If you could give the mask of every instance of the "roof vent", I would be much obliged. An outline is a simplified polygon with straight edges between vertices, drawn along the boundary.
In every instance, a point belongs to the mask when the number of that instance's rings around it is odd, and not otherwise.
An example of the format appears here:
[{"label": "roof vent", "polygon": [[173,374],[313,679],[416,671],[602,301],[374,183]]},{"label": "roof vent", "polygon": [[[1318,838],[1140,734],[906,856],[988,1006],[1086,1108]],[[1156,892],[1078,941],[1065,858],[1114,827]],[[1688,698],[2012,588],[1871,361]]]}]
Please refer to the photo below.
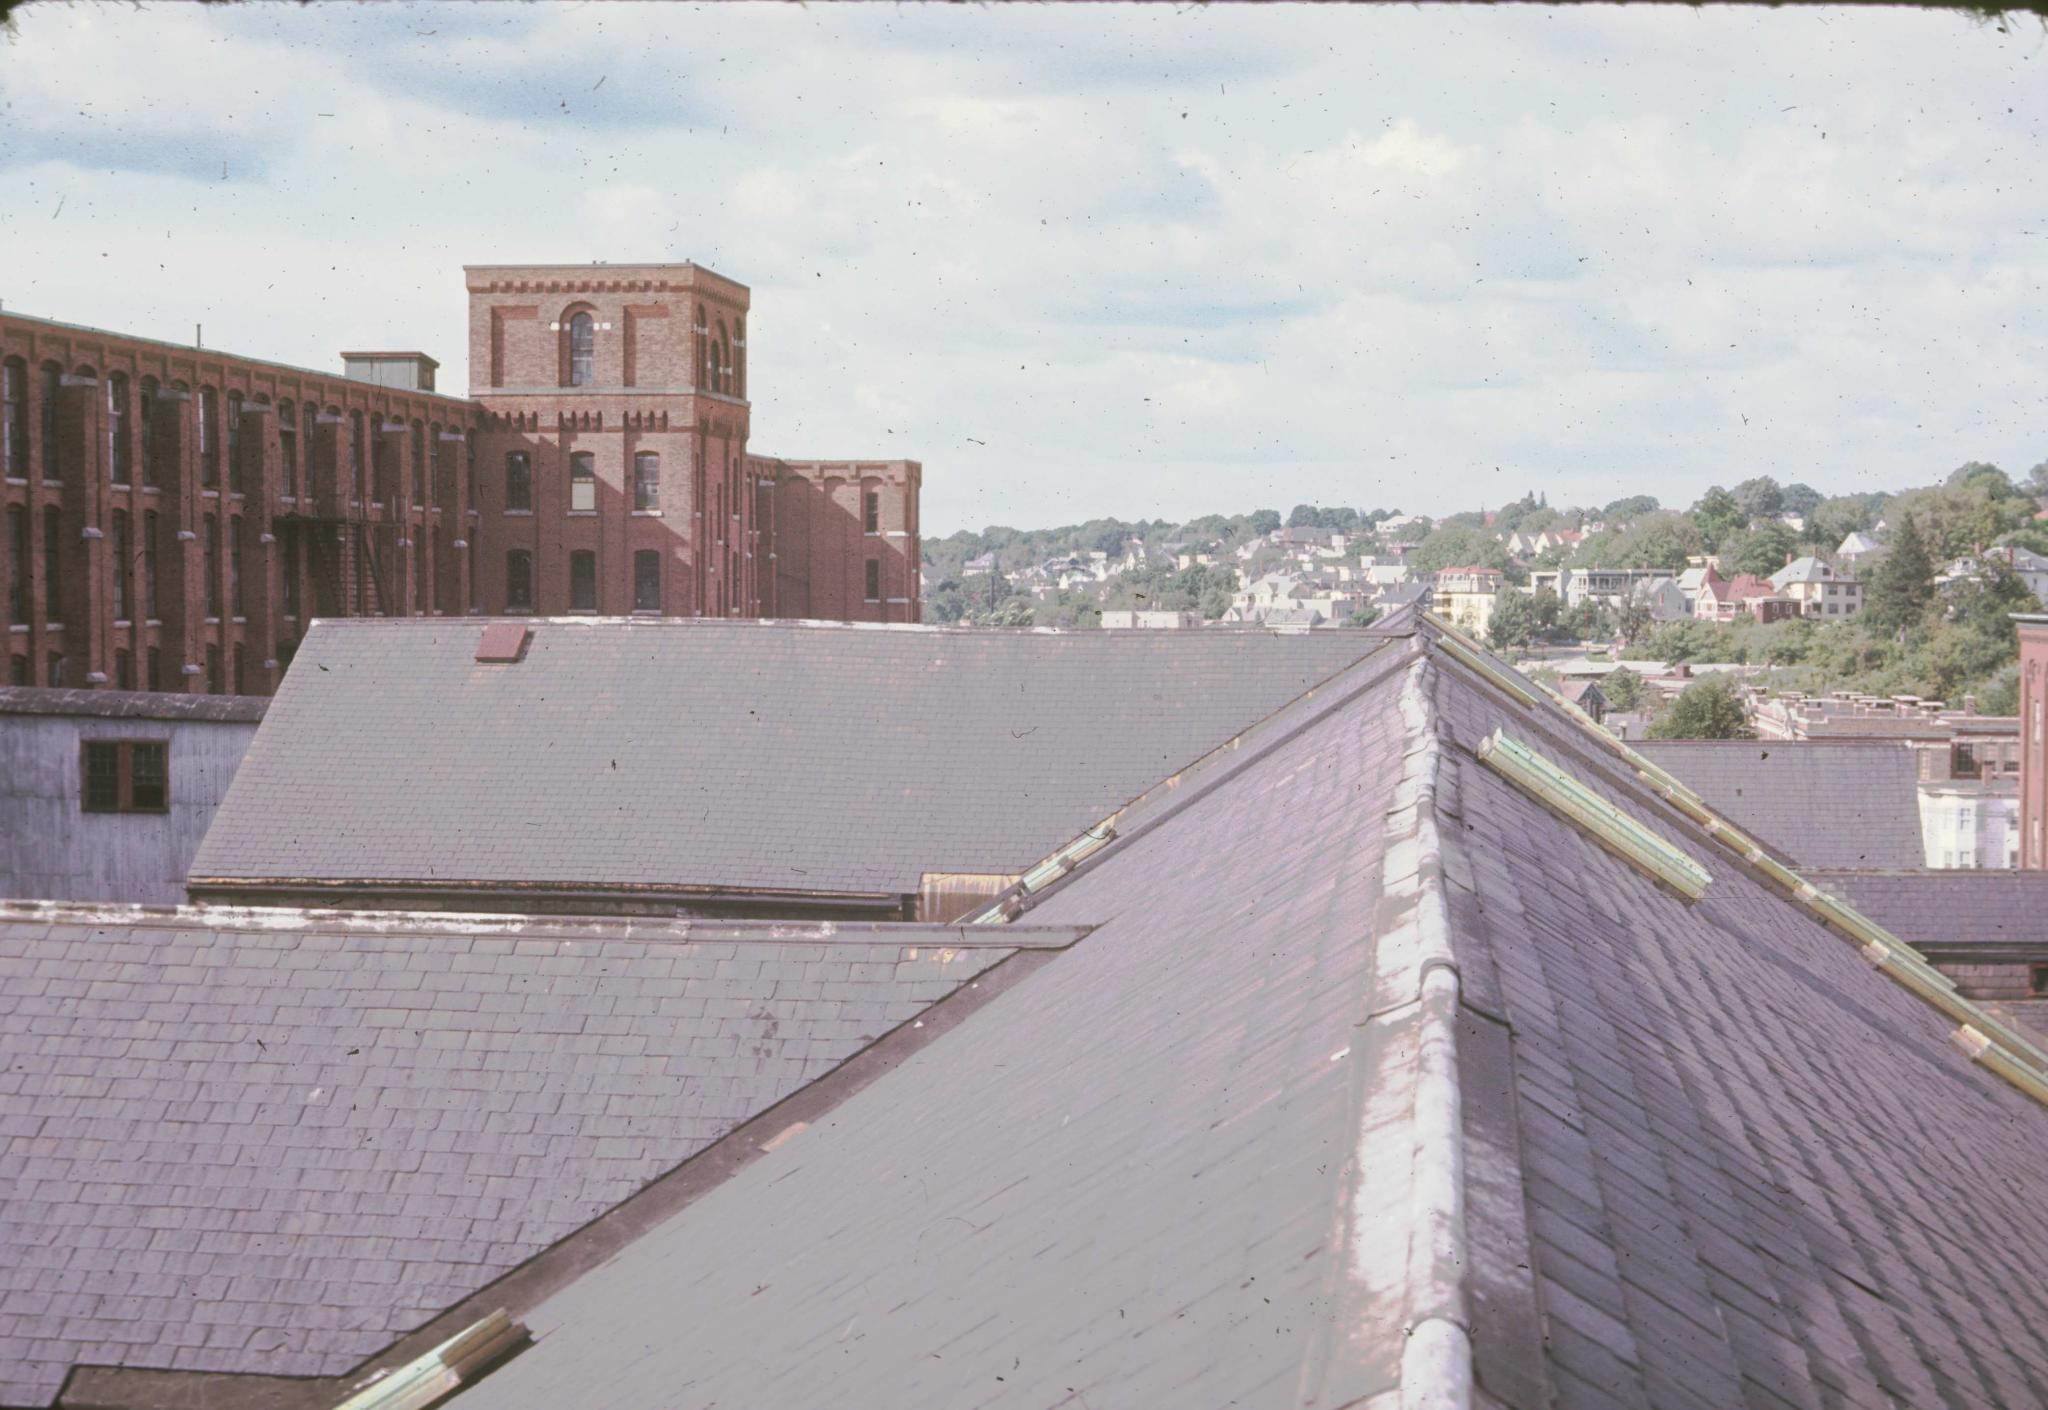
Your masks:
[{"label": "roof vent", "polygon": [[521,660],[532,637],[532,630],[524,624],[512,622],[488,624],[482,631],[475,654],[475,660],[482,663],[515,663]]}]

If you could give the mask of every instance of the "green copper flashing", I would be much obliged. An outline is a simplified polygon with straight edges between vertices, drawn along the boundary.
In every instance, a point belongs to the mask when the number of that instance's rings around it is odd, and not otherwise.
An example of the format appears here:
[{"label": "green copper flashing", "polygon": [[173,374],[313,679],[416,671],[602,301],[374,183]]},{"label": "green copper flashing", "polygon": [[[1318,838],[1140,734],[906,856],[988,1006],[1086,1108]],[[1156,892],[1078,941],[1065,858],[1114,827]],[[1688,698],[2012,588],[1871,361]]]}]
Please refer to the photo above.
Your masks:
[{"label": "green copper flashing", "polygon": [[1480,744],[1477,757],[1519,789],[1553,812],[1579,826],[1612,851],[1679,894],[1695,901],[1703,896],[1713,876],[1680,849],[1663,840],[1639,822],[1538,753],[1497,730]]}]

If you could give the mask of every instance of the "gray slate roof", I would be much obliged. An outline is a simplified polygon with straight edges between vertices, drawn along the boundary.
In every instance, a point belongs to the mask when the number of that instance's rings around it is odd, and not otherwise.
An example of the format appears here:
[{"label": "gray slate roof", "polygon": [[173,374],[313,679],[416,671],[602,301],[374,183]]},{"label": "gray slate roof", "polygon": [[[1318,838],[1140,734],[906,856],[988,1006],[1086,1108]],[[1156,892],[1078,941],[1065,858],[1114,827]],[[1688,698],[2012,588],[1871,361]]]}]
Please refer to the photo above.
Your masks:
[{"label": "gray slate roof", "polygon": [[74,1363],[313,1376],[339,1374],[582,1225],[1011,953],[1001,948],[934,952],[927,927],[850,928],[773,943],[700,943],[670,924],[525,925],[475,917],[346,920],[257,911],[247,924],[209,921],[204,912],[117,912],[132,918],[93,924],[88,908],[0,906],[0,1405],[48,1405]]},{"label": "gray slate roof", "polygon": [[[1946,1023],[1646,791],[1552,707],[1523,708],[1439,656],[1422,675],[1403,670],[1100,854],[1025,914],[1101,928],[780,1149],[526,1315],[538,1342],[457,1399],[460,1410],[551,1410],[562,1405],[1005,1407],[1341,1407],[1411,1403],[1469,1370],[1486,1407],[2010,1406],[2048,1403],[2048,1295],[2035,1252],[2048,1238],[2048,1115],[1948,1045]],[[1470,750],[1496,725],[1543,752],[1713,873],[1706,899],[1686,904],[1479,766]]]},{"label": "gray slate roof", "polygon": [[1017,872],[1137,794],[1381,644],[1381,637],[1348,631],[1284,636],[1255,631],[1045,633],[692,621],[542,621],[522,663],[482,666],[473,660],[481,621],[321,621],[310,630],[193,863],[194,878],[318,878],[658,885],[897,894],[917,891],[922,872]]},{"label": "gray slate roof", "polygon": [[1645,741],[1634,747],[1697,792],[1709,805],[1800,868],[1847,869],[1919,868],[1925,859],[1919,816],[1916,767],[1911,748],[1895,741]]},{"label": "gray slate roof", "polygon": [[1984,947],[2032,947],[2048,960],[2048,871],[1939,869],[1883,872],[1807,872],[1808,879],[1846,901],[1908,943],[1933,950],[1957,946]]}]

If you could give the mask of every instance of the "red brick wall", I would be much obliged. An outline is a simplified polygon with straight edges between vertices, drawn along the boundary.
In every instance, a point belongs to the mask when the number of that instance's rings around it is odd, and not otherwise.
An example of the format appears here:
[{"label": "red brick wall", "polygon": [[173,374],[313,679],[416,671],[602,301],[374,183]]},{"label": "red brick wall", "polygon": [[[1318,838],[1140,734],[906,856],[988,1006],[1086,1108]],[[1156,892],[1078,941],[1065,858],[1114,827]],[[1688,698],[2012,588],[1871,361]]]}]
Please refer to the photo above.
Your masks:
[{"label": "red brick wall", "polygon": [[2019,632],[2021,655],[2020,727],[2021,741],[2020,864],[2023,868],[2048,869],[2048,621],[2020,623]]},{"label": "red brick wall", "polygon": [[[435,539],[437,571],[461,579],[459,501],[365,503],[348,493],[350,413],[362,413],[366,439],[388,422],[405,428],[391,435],[391,465],[401,485],[410,483],[414,420],[426,439],[436,427],[465,435],[479,420],[475,407],[460,399],[375,387],[330,374],[12,315],[0,315],[0,357],[25,370],[25,461],[0,480],[0,540],[5,540],[4,508],[22,508],[33,524],[29,621],[8,626],[8,680],[21,657],[34,684],[48,683],[51,658],[62,657],[65,684],[96,685],[147,687],[149,652],[158,653],[157,687],[174,692],[208,690],[210,663],[218,663],[220,689],[233,690],[238,653],[244,692],[269,694],[313,612],[348,610],[352,554],[323,551],[322,541],[342,529],[377,542],[393,611],[412,610],[410,539]],[[117,512],[128,516],[131,616],[116,620],[114,548]],[[54,404],[54,480],[45,480],[42,366],[64,370]],[[53,506],[60,516],[57,599],[62,625],[46,610],[51,590],[42,516]],[[290,402],[300,463],[290,495],[284,480],[278,409]],[[116,373],[128,379],[118,447],[109,444],[108,382]],[[146,523],[156,522],[156,615],[144,614]],[[210,475],[200,453],[199,413],[210,388],[214,412],[206,439],[218,449],[218,471]],[[287,537],[297,542],[297,611],[285,612],[283,572]],[[242,397],[239,476],[228,462],[228,404]],[[221,549],[213,564],[219,616],[209,611],[207,520],[217,523]],[[308,401],[333,417],[307,441],[301,409]],[[231,592],[236,521],[242,529],[240,612]],[[8,581],[10,548],[0,541],[0,582]],[[308,459],[325,494],[308,494]],[[144,403],[144,378],[155,380],[159,395]],[[116,482],[116,455],[128,465],[124,483]],[[156,467],[155,484],[146,483],[146,459]]]},{"label": "red brick wall", "polygon": [[[913,461],[792,461],[755,456],[750,467],[764,485],[763,501],[772,505],[775,615],[833,620],[913,622],[920,620],[918,500],[922,465]],[[877,562],[877,597],[866,597],[868,561]],[[867,530],[867,499],[875,495],[875,530]]]}]

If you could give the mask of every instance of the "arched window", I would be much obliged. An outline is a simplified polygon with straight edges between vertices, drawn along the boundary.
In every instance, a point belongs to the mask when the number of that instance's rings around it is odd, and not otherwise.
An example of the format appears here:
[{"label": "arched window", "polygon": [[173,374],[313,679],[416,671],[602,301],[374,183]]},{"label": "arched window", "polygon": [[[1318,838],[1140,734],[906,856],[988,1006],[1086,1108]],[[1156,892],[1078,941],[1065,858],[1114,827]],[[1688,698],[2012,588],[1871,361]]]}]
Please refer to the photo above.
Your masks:
[{"label": "arched window", "polygon": [[155,378],[145,377],[139,383],[139,400],[138,431],[140,442],[142,482],[146,487],[159,485],[162,451],[157,441],[160,412],[158,405],[159,385]]},{"label": "arched window", "polygon": [[28,460],[28,383],[26,363],[15,357],[0,364],[0,473],[11,479],[26,479]]},{"label": "arched window", "polygon": [[58,452],[59,399],[63,375],[61,365],[48,361],[41,366],[39,381],[39,418],[41,478],[48,484],[61,483]]},{"label": "arched window", "polygon": [[8,566],[8,621],[14,625],[28,625],[30,618],[32,569],[29,512],[24,506],[10,506],[7,511]]},{"label": "arched window", "polygon": [[693,386],[709,389],[711,385],[709,357],[709,328],[705,308],[700,303],[697,307],[693,331],[695,350],[695,375],[693,379]]},{"label": "arched window", "polygon": [[586,386],[593,384],[595,322],[589,312],[579,311],[570,318],[568,326],[568,386]]},{"label": "arched window", "polygon": [[199,390],[197,440],[202,472],[202,486],[217,488],[219,483],[219,446],[215,424],[217,412],[217,392],[211,387],[203,387]]},{"label": "arched window", "polygon": [[736,319],[733,328],[732,376],[733,382],[732,390],[734,395],[742,398],[746,397],[746,353],[744,319]]},{"label": "arched window", "polygon": [[280,455],[281,493],[287,497],[296,497],[298,481],[298,453],[299,439],[296,407],[290,399],[278,401],[276,409]]},{"label": "arched window", "polygon": [[131,471],[127,415],[130,387],[127,376],[120,373],[110,373],[106,380],[106,421],[107,457],[111,484],[126,485],[130,483]]},{"label": "arched window", "polygon": [[634,509],[638,511],[655,511],[659,509],[659,455],[652,452],[638,452],[634,459]]},{"label": "arched window", "polygon": [[724,321],[720,319],[716,326],[716,332],[711,348],[713,390],[722,393],[730,393],[730,358],[728,338]]}]

